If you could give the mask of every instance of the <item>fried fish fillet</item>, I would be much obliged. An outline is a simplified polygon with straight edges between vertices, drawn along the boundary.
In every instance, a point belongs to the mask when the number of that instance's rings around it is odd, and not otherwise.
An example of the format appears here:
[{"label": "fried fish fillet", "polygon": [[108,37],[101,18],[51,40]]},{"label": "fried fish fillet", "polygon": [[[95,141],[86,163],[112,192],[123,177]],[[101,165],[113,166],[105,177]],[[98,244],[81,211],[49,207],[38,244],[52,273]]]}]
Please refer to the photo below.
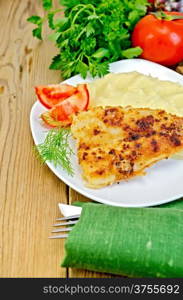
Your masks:
[{"label": "fried fish fillet", "polygon": [[95,107],[85,112],[81,112],[73,118],[73,123],[71,127],[71,131],[74,137],[77,141],[77,147],[79,163],[82,170],[82,174],[87,186],[93,188],[98,188],[106,186],[122,180],[127,180],[136,176],[145,175],[145,169],[160,160],[167,158],[183,149],[183,118],[167,113],[162,110],[157,110],[145,108],[119,107]]}]

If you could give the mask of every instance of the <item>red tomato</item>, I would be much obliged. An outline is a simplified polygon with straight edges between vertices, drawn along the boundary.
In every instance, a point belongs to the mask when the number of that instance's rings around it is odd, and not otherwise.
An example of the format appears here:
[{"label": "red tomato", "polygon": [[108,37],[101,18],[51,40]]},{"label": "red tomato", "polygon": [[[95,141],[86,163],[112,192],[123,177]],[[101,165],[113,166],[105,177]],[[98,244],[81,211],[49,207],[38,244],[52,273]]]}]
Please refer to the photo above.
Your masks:
[{"label": "red tomato", "polygon": [[44,113],[41,116],[41,117],[45,124],[49,126],[50,127],[65,127],[69,126],[71,122],[70,121],[70,120],[61,121],[57,121],[53,119],[54,118],[50,115],[50,111],[48,111]]},{"label": "red tomato", "polygon": [[[132,43],[134,47],[139,46],[143,49],[143,53],[141,55],[142,58],[159,63],[163,65],[170,66],[175,64],[183,60],[183,19],[169,20],[162,19],[158,19],[153,15],[147,15],[140,20],[136,25],[133,32],[132,37]],[[183,17],[183,13],[173,12],[164,12],[168,15],[177,15]]]},{"label": "red tomato", "polygon": [[86,84],[81,84],[77,86],[77,92],[63,101],[59,104],[55,106],[50,110],[47,112],[42,114],[42,118],[46,124],[52,127],[63,126],[67,126],[71,124],[72,122],[72,115],[80,111],[85,111],[88,107],[89,99],[89,95],[88,90]]},{"label": "red tomato", "polygon": [[66,84],[59,84],[55,85],[53,84],[51,85],[43,86],[39,86],[35,87],[36,95],[37,93],[38,98],[43,105],[47,108],[52,108],[53,106],[58,104],[75,93],[77,90],[76,88],[70,85]]}]

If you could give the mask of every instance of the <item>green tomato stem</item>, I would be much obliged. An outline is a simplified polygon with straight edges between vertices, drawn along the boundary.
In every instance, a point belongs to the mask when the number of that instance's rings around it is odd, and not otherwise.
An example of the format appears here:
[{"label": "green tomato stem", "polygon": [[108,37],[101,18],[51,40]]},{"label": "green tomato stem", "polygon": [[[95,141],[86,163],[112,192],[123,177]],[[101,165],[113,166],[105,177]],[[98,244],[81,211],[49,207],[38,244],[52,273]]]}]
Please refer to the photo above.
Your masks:
[{"label": "green tomato stem", "polygon": [[183,15],[177,15],[179,14],[171,15],[167,14],[163,11],[159,11],[157,12],[152,12],[151,15],[154,15],[157,19],[161,20],[165,20],[169,21],[183,19]]}]

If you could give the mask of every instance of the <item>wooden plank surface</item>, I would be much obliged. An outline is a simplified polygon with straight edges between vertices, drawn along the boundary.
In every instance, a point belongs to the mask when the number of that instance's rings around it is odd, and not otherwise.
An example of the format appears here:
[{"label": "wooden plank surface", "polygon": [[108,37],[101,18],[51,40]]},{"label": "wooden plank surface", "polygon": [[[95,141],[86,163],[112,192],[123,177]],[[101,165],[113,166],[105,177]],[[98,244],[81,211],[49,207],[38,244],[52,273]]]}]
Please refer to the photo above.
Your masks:
[{"label": "wooden plank surface", "polygon": [[[58,202],[71,204],[75,201],[91,201],[69,188],[52,173],[46,166],[42,166],[36,158],[33,149],[33,142],[29,126],[29,118],[31,107],[35,101],[34,86],[40,84],[57,83],[61,81],[60,72],[48,70],[51,59],[58,51],[50,41],[41,42],[33,38],[31,32],[34,26],[26,21],[29,16],[37,14],[43,15],[43,11],[39,0],[0,0],[0,38],[1,42],[0,51],[0,172],[0,277],[107,277],[114,277],[112,275],[72,269],[67,270],[59,266],[64,256],[64,240],[48,240],[51,230],[51,226],[59,215]],[[177,71],[183,73],[182,64]],[[49,33],[46,28],[44,34]]]},{"label": "wooden plank surface", "polygon": [[0,53],[0,138],[1,142],[0,147],[0,277],[65,277],[67,272],[65,268],[60,268],[60,262],[64,254],[64,240],[49,240],[48,236],[51,230],[51,226],[55,220],[59,215],[57,204],[60,202],[67,203],[67,199],[66,186],[45,166],[41,166],[33,152],[33,142],[30,131],[29,124],[29,116],[31,107],[35,100],[33,88],[36,84],[57,82],[61,81],[59,72],[48,71],[48,66],[50,59],[57,53],[55,47],[50,43],[42,43],[37,40],[32,38],[31,31],[33,26],[26,21],[27,17],[42,10],[38,1],[18,0],[0,0],[0,38],[1,42]]},{"label": "wooden plank surface", "polygon": [[60,72],[50,71],[48,67],[52,57],[57,54],[57,50],[50,41],[41,42],[33,38],[31,32],[34,26],[26,21],[27,17],[36,14],[42,14],[41,1],[17,0],[0,0],[0,38],[1,42],[0,53],[0,138],[1,142],[0,151],[0,277],[105,277],[110,275],[79,270],[67,270],[60,267],[60,263],[64,256],[64,240],[49,240],[48,237],[50,233],[52,224],[59,215],[58,202],[71,203],[77,200],[82,201],[86,199],[73,191],[68,192],[68,188],[45,166],[41,166],[39,162],[35,157],[33,150],[33,143],[29,126],[29,116],[32,105],[35,101],[34,86],[40,84],[56,83],[61,81]]}]

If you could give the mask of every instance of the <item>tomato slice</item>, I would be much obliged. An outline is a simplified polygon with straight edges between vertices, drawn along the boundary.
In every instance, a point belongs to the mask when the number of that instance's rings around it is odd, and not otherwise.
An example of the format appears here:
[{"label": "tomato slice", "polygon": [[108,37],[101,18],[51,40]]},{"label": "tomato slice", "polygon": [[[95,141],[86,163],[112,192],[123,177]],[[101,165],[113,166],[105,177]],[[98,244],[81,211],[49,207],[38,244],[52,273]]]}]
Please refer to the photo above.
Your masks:
[{"label": "tomato slice", "polygon": [[73,104],[71,105],[75,107],[77,112],[85,110],[88,108],[89,100],[89,94],[88,89],[86,84],[79,84],[77,87],[77,91],[78,91],[76,95],[74,95],[67,99],[68,100]]},{"label": "tomato slice", "polygon": [[45,124],[49,126],[50,127],[67,127],[71,124],[71,120],[70,119],[66,119],[61,121],[56,120],[51,116],[50,111],[48,111],[44,113],[41,116],[41,117]]},{"label": "tomato slice", "polygon": [[64,121],[70,118],[68,117],[70,116],[76,112],[76,110],[72,106],[69,101],[65,100],[64,103],[60,104],[60,105],[55,107],[50,111],[50,115],[54,120],[59,121]]},{"label": "tomato slice", "polygon": [[56,84],[58,85],[50,84],[52,85],[42,86],[36,86],[35,89],[37,95],[40,102],[47,108],[51,108],[56,105],[60,103],[64,100],[72,95],[77,92],[77,88],[73,86],[66,84]]},{"label": "tomato slice", "polygon": [[72,121],[72,115],[78,113],[76,112],[87,110],[89,102],[89,95],[88,91],[87,86],[86,84],[81,84],[77,86],[77,92],[73,95],[64,100],[59,104],[54,106],[52,109],[47,112],[42,114],[41,116],[45,123],[50,126],[52,127],[63,126],[67,126],[71,125]]}]

